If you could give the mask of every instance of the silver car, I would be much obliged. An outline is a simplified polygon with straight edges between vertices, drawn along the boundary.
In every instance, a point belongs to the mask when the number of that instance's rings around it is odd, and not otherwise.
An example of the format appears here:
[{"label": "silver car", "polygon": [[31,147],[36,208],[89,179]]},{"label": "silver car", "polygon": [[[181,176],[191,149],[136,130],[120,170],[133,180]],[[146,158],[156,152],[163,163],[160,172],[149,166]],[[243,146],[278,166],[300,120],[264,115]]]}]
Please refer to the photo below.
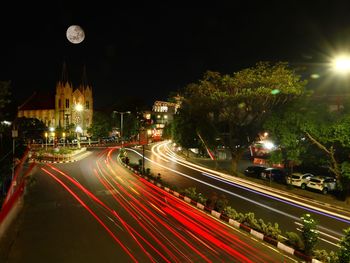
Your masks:
[{"label": "silver car", "polygon": [[334,191],[336,188],[336,179],[332,177],[318,176],[314,176],[316,177],[311,178],[307,185],[307,188],[314,189],[320,191],[324,194],[326,194],[331,191]]},{"label": "silver car", "polygon": [[292,176],[288,176],[287,183],[301,188],[301,189],[305,189],[307,185],[311,178],[315,177],[314,176],[313,174],[309,173],[301,174],[303,173],[294,173],[290,175]]}]

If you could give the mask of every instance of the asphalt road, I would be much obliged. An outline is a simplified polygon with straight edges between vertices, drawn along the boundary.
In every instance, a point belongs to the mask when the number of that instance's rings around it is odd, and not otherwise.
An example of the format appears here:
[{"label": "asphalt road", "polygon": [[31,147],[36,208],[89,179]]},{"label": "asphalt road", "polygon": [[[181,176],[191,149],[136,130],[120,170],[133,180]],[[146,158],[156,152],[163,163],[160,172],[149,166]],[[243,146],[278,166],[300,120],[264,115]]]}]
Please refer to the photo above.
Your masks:
[{"label": "asphalt road", "polygon": [[0,240],[0,262],[219,262],[293,262],[293,259],[274,248],[257,241],[250,236],[220,222],[135,175],[131,174],[116,162],[116,148],[96,150],[89,157],[74,163],[37,165],[34,176],[35,182],[26,192],[23,210],[4,238]]},{"label": "asphalt road", "polygon": [[[254,212],[256,217],[262,219],[266,222],[278,223],[283,233],[287,231],[299,232],[300,226],[300,216],[306,213],[310,213],[313,218],[317,220],[320,233],[320,239],[317,248],[336,251],[339,239],[343,234],[343,229],[350,227],[350,214],[343,213],[343,219],[320,211],[320,206],[315,205],[310,208],[303,205],[306,200],[299,199],[298,204],[283,200],[277,197],[272,197],[267,193],[269,189],[263,189],[265,193],[251,189],[243,185],[239,182],[233,182],[217,176],[210,172],[192,166],[183,160],[174,158],[174,154],[165,146],[154,147],[152,152],[149,146],[145,152],[145,164],[146,168],[150,168],[153,173],[160,173],[162,180],[170,185],[174,186],[180,191],[189,187],[196,187],[197,191],[203,193],[206,197],[217,196],[224,196],[232,207],[241,213]],[[128,153],[131,160],[137,160],[142,158],[139,154],[140,150],[129,149]],[[322,209],[328,209],[327,207]],[[293,197],[288,198],[293,199]]]}]

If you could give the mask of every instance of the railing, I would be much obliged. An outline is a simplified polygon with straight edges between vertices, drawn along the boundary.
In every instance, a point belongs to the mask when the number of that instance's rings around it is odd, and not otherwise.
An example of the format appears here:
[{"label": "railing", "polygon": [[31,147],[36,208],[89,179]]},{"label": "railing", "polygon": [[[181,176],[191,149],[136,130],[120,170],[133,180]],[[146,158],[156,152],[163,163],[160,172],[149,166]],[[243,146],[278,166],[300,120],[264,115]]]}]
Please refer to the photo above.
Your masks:
[{"label": "railing", "polygon": [[[7,216],[22,197],[25,189],[26,179],[27,177],[33,169],[36,163],[28,163],[27,161],[29,157],[29,149],[28,147],[25,153],[22,158],[16,166],[10,186],[8,190],[0,211],[0,226],[2,225],[3,221],[5,221]],[[28,164],[28,167],[24,166]]]}]

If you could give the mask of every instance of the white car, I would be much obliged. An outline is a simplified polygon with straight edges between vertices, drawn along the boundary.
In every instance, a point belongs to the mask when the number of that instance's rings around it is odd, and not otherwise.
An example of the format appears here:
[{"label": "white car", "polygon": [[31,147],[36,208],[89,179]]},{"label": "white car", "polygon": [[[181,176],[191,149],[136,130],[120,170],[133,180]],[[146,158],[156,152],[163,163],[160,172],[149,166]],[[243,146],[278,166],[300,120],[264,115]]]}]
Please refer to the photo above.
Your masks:
[{"label": "white car", "polygon": [[289,185],[290,184],[302,188],[300,189],[305,189],[311,178],[315,177],[314,176],[313,174],[309,173],[301,174],[303,173],[293,173],[290,177],[289,176],[287,181]]},{"label": "white car", "polygon": [[332,177],[318,176],[314,176],[316,177],[311,178],[308,184],[307,183],[307,188],[314,189],[320,191],[324,194],[328,194],[327,193],[336,189],[336,179]]}]

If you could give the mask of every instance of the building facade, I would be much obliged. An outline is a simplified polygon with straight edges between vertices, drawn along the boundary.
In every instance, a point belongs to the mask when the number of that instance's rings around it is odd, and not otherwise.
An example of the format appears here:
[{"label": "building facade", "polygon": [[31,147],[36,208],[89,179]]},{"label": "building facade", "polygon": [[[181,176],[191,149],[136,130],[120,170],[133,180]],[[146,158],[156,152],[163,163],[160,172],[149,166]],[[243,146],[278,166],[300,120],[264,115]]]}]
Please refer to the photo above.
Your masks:
[{"label": "building facade", "polygon": [[84,67],[82,80],[78,87],[73,87],[72,83],[68,81],[65,64],[64,63],[61,81],[57,81],[55,92],[54,94],[47,94],[36,92],[25,101],[22,105],[18,107],[18,117],[36,118],[40,120],[48,127],[60,127],[66,129],[74,128],[84,135],[87,134],[87,129],[92,125],[93,111],[93,101],[92,86],[87,83],[86,78],[86,71]]},{"label": "building facade", "polygon": [[174,118],[174,116],[177,112],[181,105],[181,98],[178,96],[174,98],[175,102],[161,101],[155,101],[153,105],[151,115],[152,115],[154,119],[155,129],[154,133],[155,131],[160,137],[162,136],[165,125],[172,122]]}]

